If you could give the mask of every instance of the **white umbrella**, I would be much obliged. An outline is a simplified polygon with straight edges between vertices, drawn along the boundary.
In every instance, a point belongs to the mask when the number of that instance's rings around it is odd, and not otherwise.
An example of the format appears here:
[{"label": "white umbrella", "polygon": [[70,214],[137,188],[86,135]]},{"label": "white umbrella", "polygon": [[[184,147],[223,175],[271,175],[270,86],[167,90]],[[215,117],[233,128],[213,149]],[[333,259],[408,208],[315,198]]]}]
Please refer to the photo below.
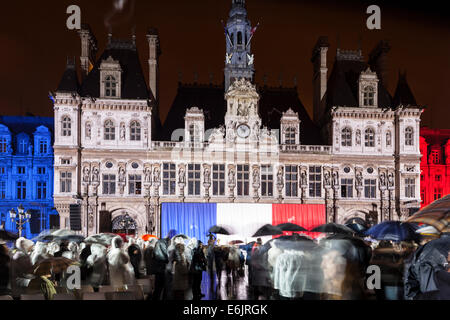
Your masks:
[{"label": "white umbrella", "polygon": [[416,233],[423,234],[428,235],[426,234],[433,235],[439,235],[440,232],[434,227],[430,225],[429,226],[425,226],[420,228],[416,230]]}]

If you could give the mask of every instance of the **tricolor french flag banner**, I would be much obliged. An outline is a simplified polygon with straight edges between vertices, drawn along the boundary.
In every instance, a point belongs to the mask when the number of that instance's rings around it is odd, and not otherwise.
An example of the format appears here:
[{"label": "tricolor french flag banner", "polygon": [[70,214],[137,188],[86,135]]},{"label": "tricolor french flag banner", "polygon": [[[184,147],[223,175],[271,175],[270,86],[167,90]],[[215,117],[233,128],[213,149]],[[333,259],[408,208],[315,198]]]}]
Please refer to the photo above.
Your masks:
[{"label": "tricolor french flag banner", "polygon": [[[161,236],[164,237],[168,235],[169,231],[173,230],[178,234],[184,234],[190,237],[194,237],[207,244],[207,232],[211,226],[218,225],[224,227],[230,231],[231,235],[217,235],[220,244],[225,244],[230,241],[235,240],[240,240],[246,243],[257,239],[251,236],[261,227],[266,224],[277,225],[283,223],[293,223],[301,226],[309,230],[326,223],[325,206],[321,204],[258,204],[236,203],[163,203],[161,210]],[[273,238],[272,236],[262,237],[263,242]],[[306,233],[307,235],[315,237],[318,233]]]}]

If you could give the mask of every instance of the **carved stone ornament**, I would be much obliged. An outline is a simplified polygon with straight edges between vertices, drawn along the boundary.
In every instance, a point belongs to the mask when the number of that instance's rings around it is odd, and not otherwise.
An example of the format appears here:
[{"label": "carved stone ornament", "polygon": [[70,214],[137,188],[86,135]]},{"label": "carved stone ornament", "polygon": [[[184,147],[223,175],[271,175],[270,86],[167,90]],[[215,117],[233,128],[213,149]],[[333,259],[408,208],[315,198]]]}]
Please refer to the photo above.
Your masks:
[{"label": "carved stone ornament", "polygon": [[124,167],[119,167],[119,183],[126,183],[126,172]]},{"label": "carved stone ornament", "polygon": [[385,172],[381,172],[380,175],[379,180],[380,178],[380,187],[386,187],[386,174]]},{"label": "carved stone ornament", "polygon": [[152,177],[151,173],[152,173],[151,167],[146,167],[144,171],[144,180],[145,184],[151,185],[152,181]]},{"label": "carved stone ornament", "polygon": [[389,172],[388,177],[388,186],[389,188],[393,188],[395,184],[394,179],[394,174],[391,170],[391,172]]},{"label": "carved stone ornament", "polygon": [[178,174],[179,180],[179,184],[185,185],[184,184],[186,183],[185,170],[184,166],[180,166]]},{"label": "carved stone ornament", "polygon": [[361,145],[361,130],[357,129],[356,132],[356,144],[357,146]]},{"label": "carved stone ornament", "polygon": [[161,180],[160,174],[160,170],[159,166],[155,166],[153,172],[153,182],[156,184],[160,184],[160,178]]},{"label": "carved stone ornament", "polygon": [[329,171],[327,170],[325,171],[324,172],[324,184],[327,188],[327,186],[331,186],[331,175]]},{"label": "carved stone ornament", "polygon": [[90,168],[87,166],[86,165],[83,169],[83,182],[85,183],[89,183],[90,181]]},{"label": "carved stone ornament", "polygon": [[99,183],[99,171],[98,167],[94,167],[92,171],[92,182],[95,183]]}]

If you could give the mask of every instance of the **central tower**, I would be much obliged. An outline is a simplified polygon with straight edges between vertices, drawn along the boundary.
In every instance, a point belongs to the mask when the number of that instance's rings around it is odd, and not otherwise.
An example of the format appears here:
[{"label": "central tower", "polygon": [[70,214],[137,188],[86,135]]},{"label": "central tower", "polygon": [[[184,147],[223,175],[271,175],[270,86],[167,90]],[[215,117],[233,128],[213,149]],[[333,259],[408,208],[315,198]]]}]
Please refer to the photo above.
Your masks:
[{"label": "central tower", "polygon": [[256,27],[252,29],[250,22],[247,18],[247,12],[245,6],[245,0],[232,0],[232,5],[226,26],[224,26],[226,39],[225,76],[225,91],[226,93],[232,82],[237,79],[244,78],[252,82],[254,73],[254,56],[251,52],[251,39],[256,29]]}]

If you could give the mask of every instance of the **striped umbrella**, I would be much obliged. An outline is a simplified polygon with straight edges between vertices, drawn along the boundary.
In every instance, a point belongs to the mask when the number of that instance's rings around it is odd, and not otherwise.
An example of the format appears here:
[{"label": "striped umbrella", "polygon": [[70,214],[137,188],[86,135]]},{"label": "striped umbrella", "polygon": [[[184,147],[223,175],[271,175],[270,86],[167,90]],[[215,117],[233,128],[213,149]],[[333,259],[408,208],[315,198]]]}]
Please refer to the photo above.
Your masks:
[{"label": "striped umbrella", "polygon": [[405,221],[410,222],[422,223],[433,226],[435,228],[441,233],[450,232],[450,194],[437,200],[420,210],[412,216]]}]

